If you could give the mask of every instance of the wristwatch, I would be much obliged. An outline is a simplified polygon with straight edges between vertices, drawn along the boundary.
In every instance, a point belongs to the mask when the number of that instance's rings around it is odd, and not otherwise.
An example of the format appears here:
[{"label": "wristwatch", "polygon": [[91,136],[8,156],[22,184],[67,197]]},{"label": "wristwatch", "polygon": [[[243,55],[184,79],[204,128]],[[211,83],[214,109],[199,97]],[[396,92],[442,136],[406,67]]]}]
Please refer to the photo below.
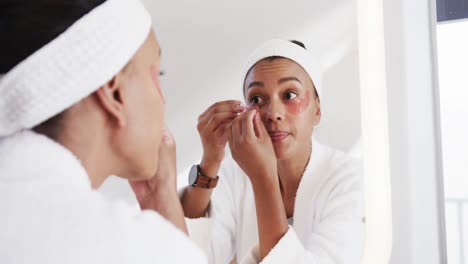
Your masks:
[{"label": "wristwatch", "polygon": [[198,187],[207,189],[211,189],[216,187],[219,177],[213,178],[207,176],[203,174],[199,165],[193,165],[190,171],[189,176],[189,185],[193,187]]}]

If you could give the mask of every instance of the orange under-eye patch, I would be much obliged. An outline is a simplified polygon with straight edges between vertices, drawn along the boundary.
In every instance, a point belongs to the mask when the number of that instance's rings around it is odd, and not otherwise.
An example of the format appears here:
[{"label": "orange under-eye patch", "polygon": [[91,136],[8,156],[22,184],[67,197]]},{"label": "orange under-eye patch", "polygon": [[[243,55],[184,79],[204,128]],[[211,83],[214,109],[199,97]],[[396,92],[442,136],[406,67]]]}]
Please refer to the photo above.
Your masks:
[{"label": "orange under-eye patch", "polygon": [[303,96],[286,102],[285,106],[288,112],[296,115],[300,114],[305,111],[308,107],[310,103],[310,91],[306,91],[306,92]]}]

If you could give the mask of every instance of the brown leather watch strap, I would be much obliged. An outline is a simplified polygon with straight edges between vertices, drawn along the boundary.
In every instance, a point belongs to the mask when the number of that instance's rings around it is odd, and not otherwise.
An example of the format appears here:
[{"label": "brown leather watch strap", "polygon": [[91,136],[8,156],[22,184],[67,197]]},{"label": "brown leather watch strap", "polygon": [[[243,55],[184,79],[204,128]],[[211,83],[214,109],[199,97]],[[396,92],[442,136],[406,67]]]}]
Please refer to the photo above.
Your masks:
[{"label": "brown leather watch strap", "polygon": [[212,178],[204,175],[201,170],[200,166],[198,166],[198,175],[196,181],[193,186],[195,187],[199,187],[208,189],[215,188],[218,182],[219,176],[216,176],[216,178]]}]

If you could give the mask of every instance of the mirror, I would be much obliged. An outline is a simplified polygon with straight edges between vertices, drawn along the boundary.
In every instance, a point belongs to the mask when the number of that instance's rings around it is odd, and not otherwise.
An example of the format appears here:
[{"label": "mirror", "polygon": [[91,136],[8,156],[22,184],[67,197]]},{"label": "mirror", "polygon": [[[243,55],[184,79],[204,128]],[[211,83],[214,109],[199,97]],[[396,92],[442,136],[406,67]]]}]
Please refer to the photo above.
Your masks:
[{"label": "mirror", "polygon": [[[357,158],[361,157],[360,139],[361,135],[360,95],[359,86],[359,62],[357,40],[356,2],[339,0],[327,1],[307,1],[295,0],[291,2],[277,1],[237,1],[226,3],[212,0],[200,2],[186,1],[149,1],[144,1],[147,8],[151,11],[156,32],[162,48],[162,65],[165,75],[161,80],[166,99],[166,121],[176,139],[179,177],[178,184],[186,186],[190,167],[202,158],[202,145],[196,128],[198,116],[206,110],[214,102],[231,99],[244,101],[242,89],[243,75],[242,69],[252,51],[263,42],[272,38],[283,38],[289,40],[299,40],[318,57],[323,70],[323,91],[320,97],[322,116],[320,124],[313,133],[320,142]],[[114,178],[107,181],[101,189],[104,194],[116,198],[124,199],[134,204],[134,198],[124,182]],[[362,216],[358,221],[365,221]]]}]

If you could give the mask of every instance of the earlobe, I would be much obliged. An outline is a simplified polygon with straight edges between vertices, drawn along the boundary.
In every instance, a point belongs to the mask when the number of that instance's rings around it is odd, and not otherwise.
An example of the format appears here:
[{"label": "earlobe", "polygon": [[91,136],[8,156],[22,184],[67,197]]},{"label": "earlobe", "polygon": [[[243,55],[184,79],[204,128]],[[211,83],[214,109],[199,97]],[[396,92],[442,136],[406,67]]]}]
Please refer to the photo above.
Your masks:
[{"label": "earlobe", "polygon": [[315,120],[315,125],[318,125],[320,123],[321,119],[321,109],[319,100],[317,100],[317,109],[315,114],[316,118],[315,117],[316,122]]},{"label": "earlobe", "polygon": [[320,108],[319,108],[316,113],[315,124],[315,125],[319,125],[319,124],[321,120],[321,112]]},{"label": "earlobe", "polygon": [[114,120],[117,125],[121,127],[126,125],[126,118],[124,104],[124,99],[122,87],[120,80],[121,76],[117,75],[110,80],[99,88],[95,93],[98,100],[104,112],[107,113],[111,120]]}]

